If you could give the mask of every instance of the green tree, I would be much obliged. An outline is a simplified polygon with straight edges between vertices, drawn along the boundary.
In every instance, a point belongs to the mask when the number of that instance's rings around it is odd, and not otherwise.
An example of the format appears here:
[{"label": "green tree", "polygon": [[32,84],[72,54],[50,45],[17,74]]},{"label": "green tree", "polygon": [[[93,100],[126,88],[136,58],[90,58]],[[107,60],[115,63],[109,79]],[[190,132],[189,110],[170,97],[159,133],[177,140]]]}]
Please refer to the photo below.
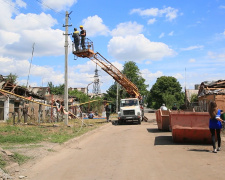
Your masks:
[{"label": "green tree", "polygon": [[197,103],[198,101],[198,95],[196,94],[192,94],[191,97],[191,103]]},{"label": "green tree", "polygon": [[171,108],[175,103],[178,107],[183,104],[184,104],[184,92],[182,92],[182,88],[180,84],[177,80],[176,78],[169,76],[163,76],[158,78],[155,84],[152,87],[150,91],[150,93],[148,97],[148,107],[151,107],[157,109],[164,103],[165,103],[168,108]]},{"label": "green tree", "polygon": [[105,95],[104,96],[104,100],[111,101],[110,103],[112,108],[111,107],[112,112],[115,112],[116,108],[117,91],[117,82],[115,81],[113,85],[112,84],[108,90],[107,90]]},{"label": "green tree", "polygon": [[[88,112],[88,110],[91,111],[100,113],[101,111],[101,109],[103,98],[99,97],[88,98],[90,97],[85,93],[81,92],[77,90],[71,90],[73,91],[69,91],[68,93],[70,96],[74,96],[78,99],[79,103],[86,103],[86,104],[81,105],[82,109],[84,112]],[[92,101],[91,103],[87,103],[87,102],[91,101]]]},{"label": "green tree", "polygon": [[19,77],[15,74],[10,73],[7,77],[6,80],[14,84],[16,84],[16,82],[18,78]]},{"label": "green tree", "polygon": [[60,95],[64,94],[64,84],[58,86],[54,86],[52,82],[48,82],[48,86],[50,89],[50,93],[56,95]]},{"label": "green tree", "polygon": [[[136,85],[138,89],[140,94],[145,97],[148,93],[147,87],[149,86],[145,84],[145,79],[142,77],[139,69],[135,62],[131,61],[127,61],[129,62],[125,62],[123,69],[121,72],[134,84]],[[112,84],[108,90],[107,89],[107,93],[104,98],[110,101],[111,101],[112,109],[116,110],[115,109],[116,105],[117,87],[117,82],[115,81],[113,85]],[[120,98],[125,98],[130,97],[130,96],[123,87],[120,86],[120,90],[119,94]]]},{"label": "green tree", "polygon": [[74,97],[78,98],[79,102],[82,103],[90,101],[89,100],[89,98],[87,94],[82,92],[75,89],[75,90],[70,91],[67,93],[71,96],[76,96]]},{"label": "green tree", "polygon": [[122,71],[123,74],[126,75],[127,78],[138,87],[139,93],[143,96],[147,95],[148,92],[147,89],[149,85],[146,85],[145,83],[145,79],[142,77],[139,69],[135,62],[131,61],[124,63],[124,69]]}]

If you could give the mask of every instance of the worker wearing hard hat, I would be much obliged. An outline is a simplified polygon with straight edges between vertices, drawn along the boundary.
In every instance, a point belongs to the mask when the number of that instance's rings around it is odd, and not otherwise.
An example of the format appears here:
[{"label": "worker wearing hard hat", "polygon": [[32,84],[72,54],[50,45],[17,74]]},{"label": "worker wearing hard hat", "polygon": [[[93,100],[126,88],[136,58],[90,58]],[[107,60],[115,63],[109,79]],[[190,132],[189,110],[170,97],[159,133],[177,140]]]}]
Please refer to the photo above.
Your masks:
[{"label": "worker wearing hard hat", "polygon": [[85,49],[85,40],[86,34],[86,30],[84,30],[82,24],[80,27],[81,31],[80,32],[81,39],[81,43],[82,49]]},{"label": "worker wearing hard hat", "polygon": [[74,31],[72,37],[74,38],[74,42],[76,51],[79,51],[79,46],[80,40],[79,31],[77,31],[77,28],[74,28]]}]

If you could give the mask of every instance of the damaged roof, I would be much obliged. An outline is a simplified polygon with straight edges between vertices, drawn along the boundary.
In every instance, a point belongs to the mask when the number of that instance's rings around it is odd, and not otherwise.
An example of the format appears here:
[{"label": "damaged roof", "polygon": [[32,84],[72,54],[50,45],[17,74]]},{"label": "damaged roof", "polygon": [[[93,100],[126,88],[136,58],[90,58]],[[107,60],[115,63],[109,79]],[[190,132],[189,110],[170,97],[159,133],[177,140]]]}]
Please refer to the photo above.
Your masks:
[{"label": "damaged roof", "polygon": [[[0,89],[14,93],[21,96],[30,97],[30,96],[34,98],[41,99],[45,99],[45,97],[41,94],[35,93],[31,91],[30,91],[26,88],[13,83],[12,81],[1,75],[0,76]],[[0,97],[2,94],[5,95],[4,93],[0,92]]]},{"label": "damaged roof", "polygon": [[202,82],[199,88],[198,95],[200,97],[206,95],[216,94],[217,95],[224,95],[225,93],[225,80],[220,80],[216,81],[206,81]]}]

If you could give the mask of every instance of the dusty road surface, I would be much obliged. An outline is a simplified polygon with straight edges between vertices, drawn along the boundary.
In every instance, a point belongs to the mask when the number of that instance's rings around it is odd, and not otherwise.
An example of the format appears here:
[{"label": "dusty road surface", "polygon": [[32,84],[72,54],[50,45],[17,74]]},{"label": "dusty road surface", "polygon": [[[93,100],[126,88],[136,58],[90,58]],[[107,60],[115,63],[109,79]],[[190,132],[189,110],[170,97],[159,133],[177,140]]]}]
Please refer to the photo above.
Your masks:
[{"label": "dusty road surface", "polygon": [[144,122],[140,125],[114,125],[110,123],[83,138],[75,140],[70,143],[65,147],[51,154],[30,167],[27,167],[23,174],[28,180],[156,180],[160,179],[175,180],[210,180],[215,179],[220,180],[225,179],[225,143],[223,138],[222,146],[223,150],[217,153],[212,153],[212,149],[211,145],[183,144],[176,144],[172,142],[171,132],[162,132],[158,131],[154,113],[145,114],[149,117],[149,122]]}]

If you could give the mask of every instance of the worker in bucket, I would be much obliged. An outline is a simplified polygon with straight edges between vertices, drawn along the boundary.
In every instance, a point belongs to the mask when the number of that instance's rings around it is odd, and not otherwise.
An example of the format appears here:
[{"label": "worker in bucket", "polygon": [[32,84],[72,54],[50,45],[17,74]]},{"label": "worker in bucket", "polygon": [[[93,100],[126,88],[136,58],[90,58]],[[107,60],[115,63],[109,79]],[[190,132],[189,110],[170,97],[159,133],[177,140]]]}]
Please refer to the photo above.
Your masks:
[{"label": "worker in bucket", "polygon": [[[223,120],[220,118],[221,114],[221,110],[219,109],[218,108],[216,103],[214,102],[210,102],[208,111],[210,116],[209,125],[210,130],[211,134],[213,150],[213,153],[218,153],[216,152],[221,150],[221,139],[220,132],[221,134],[222,123],[225,123],[225,120]],[[215,135],[215,131],[217,135],[218,144],[218,148],[216,150],[216,144]]]},{"label": "worker in bucket", "polygon": [[77,28],[74,28],[74,31],[72,37],[74,38],[75,50],[78,51],[79,51],[79,46],[80,40],[79,31],[77,31]]},{"label": "worker in bucket", "polygon": [[82,24],[80,27],[81,32],[80,30],[81,42],[81,46],[84,51],[85,48],[85,40],[86,34],[86,30],[84,30]]}]

